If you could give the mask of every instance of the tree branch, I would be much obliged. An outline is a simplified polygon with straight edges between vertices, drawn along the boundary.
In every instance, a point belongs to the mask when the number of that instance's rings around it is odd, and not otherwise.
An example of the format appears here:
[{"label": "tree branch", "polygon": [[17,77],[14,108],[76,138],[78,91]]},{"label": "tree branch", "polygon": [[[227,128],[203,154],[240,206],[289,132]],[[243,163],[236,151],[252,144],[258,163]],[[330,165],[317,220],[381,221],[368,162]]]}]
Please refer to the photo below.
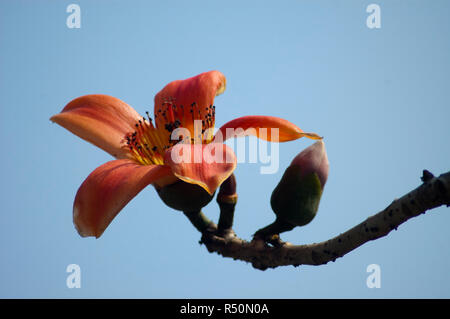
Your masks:
[{"label": "tree branch", "polygon": [[294,245],[282,242],[269,244],[259,239],[254,238],[251,242],[238,238],[232,230],[225,233],[217,231],[217,227],[213,222],[209,225],[208,230],[203,232],[200,243],[204,244],[210,253],[216,252],[222,256],[249,262],[256,268],[262,270],[290,265],[296,266],[303,265],[322,265],[341,257],[365,243],[385,236],[400,225],[410,219],[424,213],[428,210],[444,205],[450,206],[450,171],[435,178],[430,172],[424,170],[422,178],[423,184],[402,197],[393,201],[390,205],[380,212],[368,218],[360,224],[333,238],[323,242],[305,245]]}]

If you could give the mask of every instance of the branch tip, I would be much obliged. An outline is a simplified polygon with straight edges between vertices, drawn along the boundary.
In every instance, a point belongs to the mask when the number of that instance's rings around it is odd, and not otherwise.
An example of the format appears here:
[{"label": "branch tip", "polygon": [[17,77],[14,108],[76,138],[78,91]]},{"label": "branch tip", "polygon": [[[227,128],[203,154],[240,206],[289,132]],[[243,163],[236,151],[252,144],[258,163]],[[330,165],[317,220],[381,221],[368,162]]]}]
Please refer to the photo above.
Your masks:
[{"label": "branch tip", "polygon": [[435,177],[434,176],[430,171],[429,171],[425,169],[424,171],[423,169],[423,174],[421,178],[422,182],[426,183],[427,182],[428,182]]}]

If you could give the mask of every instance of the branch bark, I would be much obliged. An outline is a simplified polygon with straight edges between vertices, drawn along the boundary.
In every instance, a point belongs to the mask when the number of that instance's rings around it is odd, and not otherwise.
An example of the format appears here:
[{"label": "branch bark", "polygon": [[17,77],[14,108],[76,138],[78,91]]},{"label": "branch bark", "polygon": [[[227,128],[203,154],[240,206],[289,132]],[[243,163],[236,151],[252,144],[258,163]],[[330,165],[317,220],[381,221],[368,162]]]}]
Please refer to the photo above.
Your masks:
[{"label": "branch bark", "polygon": [[435,178],[431,173],[425,170],[422,177],[423,184],[400,198],[393,201],[390,205],[380,212],[368,218],[363,222],[333,238],[322,242],[304,245],[293,245],[288,242],[271,245],[260,239],[255,238],[249,242],[237,237],[231,228],[226,232],[218,231],[216,225],[211,222],[207,230],[203,231],[201,241],[211,253],[215,252],[223,256],[251,263],[254,268],[262,270],[290,265],[296,266],[303,265],[322,265],[341,257],[360,246],[368,242],[385,236],[409,219],[420,215],[431,209],[444,205],[450,206],[450,171]]}]

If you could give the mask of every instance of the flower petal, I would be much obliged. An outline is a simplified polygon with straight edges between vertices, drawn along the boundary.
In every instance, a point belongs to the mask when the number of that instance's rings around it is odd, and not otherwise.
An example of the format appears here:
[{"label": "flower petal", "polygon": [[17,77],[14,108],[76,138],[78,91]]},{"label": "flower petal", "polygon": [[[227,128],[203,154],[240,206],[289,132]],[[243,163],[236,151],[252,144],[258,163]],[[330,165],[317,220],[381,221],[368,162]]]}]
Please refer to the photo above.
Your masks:
[{"label": "flower petal", "polygon": [[[214,109],[210,106],[214,106],[214,98],[225,91],[226,85],[226,78],[220,71],[209,71],[187,79],[174,81],[168,84],[155,96],[154,103],[154,109],[156,128],[165,129],[167,125],[172,125],[177,119],[182,127],[186,128],[191,132],[191,136],[194,137],[193,125],[194,120],[203,120],[207,127],[214,127]],[[167,132],[168,136],[171,132]]]},{"label": "flower petal", "polygon": [[73,218],[74,224],[79,234],[83,237],[91,236],[100,237],[104,231],[121,209],[144,188],[160,178],[170,174],[170,167],[159,165],[140,165],[130,160],[123,159],[108,162],[95,169],[86,179],[79,188],[75,198],[73,210]]},{"label": "flower petal", "polygon": [[50,120],[57,123],[83,139],[101,148],[116,158],[129,158],[130,154],[123,144],[126,133],[135,131],[135,125],[141,117],[133,108],[121,100],[111,96],[105,95],[86,95],[75,99],[65,106],[62,112],[51,117]]},{"label": "flower petal", "polygon": [[[223,125],[218,131],[215,136],[215,140],[218,142],[222,142],[227,139],[235,137],[248,136],[252,135],[267,141],[278,142],[282,142],[294,140],[303,137],[318,140],[323,138],[314,133],[307,133],[292,123],[284,119],[270,116],[244,116],[230,121]],[[278,128],[278,137],[275,135],[272,136],[272,128]]]},{"label": "flower petal", "polygon": [[166,164],[172,168],[172,173],[180,179],[186,182],[199,185],[212,195],[221,184],[224,181],[230,176],[236,167],[236,157],[232,149],[226,145],[221,143],[199,144],[188,144],[180,143],[166,151],[164,159]]}]

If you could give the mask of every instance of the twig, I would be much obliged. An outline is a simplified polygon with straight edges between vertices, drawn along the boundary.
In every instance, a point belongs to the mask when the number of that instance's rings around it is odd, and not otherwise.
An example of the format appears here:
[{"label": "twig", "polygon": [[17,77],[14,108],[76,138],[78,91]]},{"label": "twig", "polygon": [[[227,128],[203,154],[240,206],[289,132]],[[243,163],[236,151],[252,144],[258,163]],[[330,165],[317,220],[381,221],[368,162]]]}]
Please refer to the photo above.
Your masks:
[{"label": "twig", "polygon": [[217,227],[214,223],[210,224],[208,230],[203,232],[201,241],[211,253],[216,252],[222,256],[249,262],[256,268],[262,270],[290,265],[296,266],[303,265],[322,265],[341,257],[365,243],[385,236],[400,225],[410,219],[424,213],[428,210],[444,205],[450,206],[450,171],[435,178],[430,172],[424,170],[422,178],[423,184],[402,197],[393,201],[389,206],[380,212],[368,218],[360,224],[333,238],[323,242],[305,245],[294,245],[280,241],[278,245],[270,245],[260,239],[254,239],[250,242],[238,238],[231,229],[225,235],[217,231]]}]

